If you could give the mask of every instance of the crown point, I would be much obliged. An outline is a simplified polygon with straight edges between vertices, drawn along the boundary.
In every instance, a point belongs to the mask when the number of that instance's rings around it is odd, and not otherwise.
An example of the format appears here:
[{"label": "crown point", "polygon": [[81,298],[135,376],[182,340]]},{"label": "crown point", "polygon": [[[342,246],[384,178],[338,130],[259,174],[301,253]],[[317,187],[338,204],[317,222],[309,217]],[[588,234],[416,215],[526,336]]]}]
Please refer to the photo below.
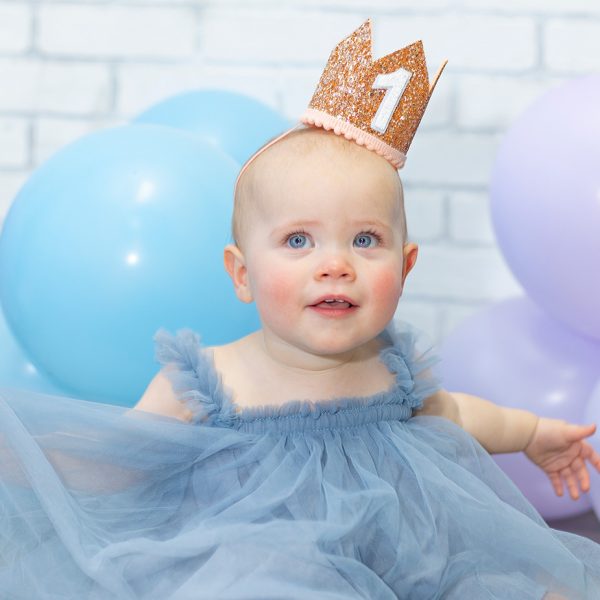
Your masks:
[{"label": "crown point", "polygon": [[360,25],[354,32],[351,36],[356,36],[358,37],[365,36],[370,39],[372,35],[372,25],[370,17]]}]

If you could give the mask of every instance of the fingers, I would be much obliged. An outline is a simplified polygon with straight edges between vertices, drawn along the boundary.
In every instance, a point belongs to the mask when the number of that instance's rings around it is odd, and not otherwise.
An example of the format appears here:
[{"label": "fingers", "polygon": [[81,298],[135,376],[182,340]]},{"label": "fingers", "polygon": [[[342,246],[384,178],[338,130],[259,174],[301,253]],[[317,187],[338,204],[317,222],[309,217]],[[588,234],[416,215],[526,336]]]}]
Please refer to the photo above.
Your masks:
[{"label": "fingers", "polygon": [[596,471],[600,473],[600,456],[588,442],[583,441],[581,444],[581,448],[580,455],[583,459],[588,461],[596,470]]},{"label": "fingers", "polygon": [[596,430],[596,424],[592,423],[593,424],[586,425],[570,424],[566,432],[566,436],[569,441],[576,441],[590,436],[594,434]]},{"label": "fingers", "polygon": [[570,495],[572,499],[577,500],[580,495],[579,488],[583,492],[589,491],[590,487],[590,478],[585,463],[581,458],[577,457],[570,466],[560,470],[558,474],[554,473],[549,476],[557,495],[562,496],[563,488],[561,478],[566,484]]},{"label": "fingers", "polygon": [[597,427],[595,423],[591,423],[593,424],[586,425],[582,425],[581,427],[588,432],[585,437],[592,435],[596,432]]},{"label": "fingers", "polygon": [[571,498],[575,499],[575,500],[579,498],[579,493],[575,478],[573,473],[570,468],[565,468],[560,473],[563,478],[566,482]]},{"label": "fingers", "polygon": [[590,487],[590,478],[585,463],[581,458],[578,457],[573,461],[572,466],[575,470],[579,482],[579,486],[582,491],[585,492],[589,491]]},{"label": "fingers", "polygon": [[[572,499],[577,500],[580,496],[576,478],[569,467],[558,472],[550,473],[549,476],[551,483],[555,492],[559,497],[563,497],[563,480],[566,484],[570,495]],[[583,491],[589,491],[589,475],[584,467],[583,472],[578,470],[577,476]]]},{"label": "fingers", "polygon": [[589,445],[585,443],[586,449],[589,453],[586,457],[589,462],[595,467],[598,472],[600,472],[600,455]]},{"label": "fingers", "polygon": [[562,496],[563,494],[563,486],[562,481],[558,473],[550,473],[549,476],[552,485],[555,491],[555,492],[558,496]]}]

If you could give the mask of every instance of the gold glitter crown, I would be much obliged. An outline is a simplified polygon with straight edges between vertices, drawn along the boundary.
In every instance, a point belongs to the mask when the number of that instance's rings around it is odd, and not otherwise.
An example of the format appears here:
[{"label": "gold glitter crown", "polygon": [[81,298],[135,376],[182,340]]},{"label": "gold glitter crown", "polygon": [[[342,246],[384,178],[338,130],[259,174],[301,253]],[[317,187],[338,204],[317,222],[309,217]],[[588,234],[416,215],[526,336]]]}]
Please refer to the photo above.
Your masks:
[{"label": "gold glitter crown", "polygon": [[430,86],[423,47],[420,40],[373,62],[372,49],[371,22],[369,18],[364,24],[338,44],[332,52],[308,107],[300,118],[302,123],[325,128],[365,146],[383,156],[398,170],[404,165],[406,154],[426,108],[434,88],[447,62],[442,64]]}]

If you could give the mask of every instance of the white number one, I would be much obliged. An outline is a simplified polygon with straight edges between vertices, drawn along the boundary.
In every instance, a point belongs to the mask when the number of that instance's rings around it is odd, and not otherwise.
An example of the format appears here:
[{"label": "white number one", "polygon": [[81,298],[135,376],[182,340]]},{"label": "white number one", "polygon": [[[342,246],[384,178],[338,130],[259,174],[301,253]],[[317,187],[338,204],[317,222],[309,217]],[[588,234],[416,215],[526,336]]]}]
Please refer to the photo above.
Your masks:
[{"label": "white number one", "polygon": [[376,78],[371,89],[386,89],[386,93],[371,123],[371,127],[380,133],[385,133],[389,124],[391,118],[398,105],[399,102],[412,75],[409,71],[401,68],[391,73],[379,74]]}]

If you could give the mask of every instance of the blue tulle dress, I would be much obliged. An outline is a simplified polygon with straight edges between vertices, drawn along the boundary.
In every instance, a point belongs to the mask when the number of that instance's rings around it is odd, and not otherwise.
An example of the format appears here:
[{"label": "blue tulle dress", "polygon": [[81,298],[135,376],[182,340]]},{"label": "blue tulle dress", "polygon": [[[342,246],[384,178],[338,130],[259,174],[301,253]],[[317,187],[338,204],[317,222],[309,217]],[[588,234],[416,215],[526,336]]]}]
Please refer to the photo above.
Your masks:
[{"label": "blue tulle dress", "polygon": [[550,528],[476,440],[447,418],[411,414],[440,385],[429,369],[438,359],[419,331],[401,322],[393,322],[380,334],[384,342],[379,357],[396,377],[390,390],[371,396],[329,399],[317,402],[299,401],[238,411],[216,371],[212,356],[192,330],[180,330],[175,336],[162,329],[155,336],[157,355],[180,398],[194,414],[192,423],[125,408],[12,389],[0,389],[0,599],[114,599],[176,600],[223,599],[371,599],[523,600],[543,598],[550,590],[570,599],[600,599],[600,546],[585,538]]}]

